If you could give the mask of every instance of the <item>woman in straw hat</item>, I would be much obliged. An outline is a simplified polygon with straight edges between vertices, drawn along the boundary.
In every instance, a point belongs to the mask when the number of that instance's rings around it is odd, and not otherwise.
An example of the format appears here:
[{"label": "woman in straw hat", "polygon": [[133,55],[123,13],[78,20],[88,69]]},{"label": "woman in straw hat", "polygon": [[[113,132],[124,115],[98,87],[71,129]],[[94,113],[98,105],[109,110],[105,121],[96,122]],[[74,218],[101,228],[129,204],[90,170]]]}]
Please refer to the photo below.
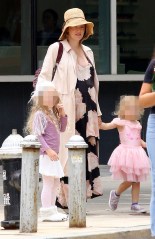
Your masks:
[{"label": "woman in straw hat", "polygon": [[[59,157],[64,170],[65,176],[61,182],[61,187],[59,199],[56,204],[63,208],[67,207],[68,190],[67,163],[68,152],[65,146],[71,136],[78,134],[82,136],[88,145],[86,157],[87,198],[92,198],[97,196],[101,196],[103,192],[99,169],[98,150],[99,131],[98,122],[101,118],[101,113],[98,101],[98,96],[99,84],[95,68],[93,52],[90,48],[81,43],[93,34],[94,23],[86,21],[83,11],[78,8],[73,8],[66,11],[64,15],[64,23],[61,35],[59,39],[63,45],[63,54],[52,82],[59,93],[67,115],[68,115],[68,123],[66,131],[61,134],[60,154]],[[47,53],[44,60],[42,69],[37,81],[36,89],[40,84],[44,84],[45,81],[51,81],[53,67],[54,67],[58,51],[59,44],[57,42],[49,46]]]}]

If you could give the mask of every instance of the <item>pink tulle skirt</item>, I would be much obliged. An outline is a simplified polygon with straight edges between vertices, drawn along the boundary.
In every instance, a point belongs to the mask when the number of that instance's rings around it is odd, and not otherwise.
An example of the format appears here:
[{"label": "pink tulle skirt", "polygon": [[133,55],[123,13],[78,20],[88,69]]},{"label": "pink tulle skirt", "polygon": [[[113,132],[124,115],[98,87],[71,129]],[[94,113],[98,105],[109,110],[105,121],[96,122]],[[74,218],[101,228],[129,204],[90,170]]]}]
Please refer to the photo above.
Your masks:
[{"label": "pink tulle skirt", "polygon": [[121,180],[131,182],[138,182],[145,181],[150,172],[150,166],[149,159],[146,153],[142,147],[140,146],[128,146],[122,145],[120,144],[113,152],[108,162],[108,165],[110,165],[110,171],[112,174],[112,178],[117,180]]}]

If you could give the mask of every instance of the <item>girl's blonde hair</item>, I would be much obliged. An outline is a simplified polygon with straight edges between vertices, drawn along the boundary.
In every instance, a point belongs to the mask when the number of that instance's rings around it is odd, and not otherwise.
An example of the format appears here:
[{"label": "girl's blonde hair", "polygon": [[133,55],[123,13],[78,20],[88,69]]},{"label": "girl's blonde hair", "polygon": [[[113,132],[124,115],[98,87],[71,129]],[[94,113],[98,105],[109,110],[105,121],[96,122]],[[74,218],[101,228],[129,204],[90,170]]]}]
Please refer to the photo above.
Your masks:
[{"label": "girl's blonde hair", "polygon": [[135,116],[135,120],[139,120],[142,116],[144,112],[144,109],[140,107],[139,102],[138,96],[130,95],[126,96],[128,95],[124,95],[120,97],[120,101],[119,102],[116,106],[115,110],[114,115],[117,115],[119,118],[124,119],[125,117],[125,111],[127,107],[128,106],[132,104],[136,106],[137,106],[137,114]]},{"label": "girl's blonde hair", "polygon": [[[24,133],[27,134],[32,134],[33,132],[33,126],[34,116],[36,112],[40,110],[41,111],[45,113],[52,121],[55,125],[55,123],[54,119],[51,114],[51,110],[48,106],[44,106],[43,103],[43,94],[38,94],[38,96],[36,96],[32,97],[29,103],[30,104],[29,107],[27,120],[24,129]],[[52,108],[54,115],[57,119],[59,123],[60,120],[59,113],[56,107],[57,104],[60,103],[60,98],[58,96],[54,96],[58,98],[56,98],[56,102],[54,106]]]}]

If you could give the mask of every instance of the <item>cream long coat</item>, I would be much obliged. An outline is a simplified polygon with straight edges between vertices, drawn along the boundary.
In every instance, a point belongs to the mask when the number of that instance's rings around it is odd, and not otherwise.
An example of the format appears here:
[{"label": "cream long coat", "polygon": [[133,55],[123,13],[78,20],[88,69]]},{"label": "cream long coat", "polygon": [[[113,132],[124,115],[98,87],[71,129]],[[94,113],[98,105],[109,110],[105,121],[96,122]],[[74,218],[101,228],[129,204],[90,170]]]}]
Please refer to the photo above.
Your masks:
[{"label": "cream long coat", "polygon": [[[66,142],[67,143],[71,136],[75,135],[75,98],[74,93],[77,81],[76,67],[77,57],[73,50],[71,48],[67,40],[62,41],[63,47],[63,52],[62,57],[56,71],[53,81],[51,82],[55,87],[60,94],[63,105],[66,113],[68,117],[68,122],[66,130],[64,133],[61,133],[60,140],[60,151],[59,155],[60,161],[64,169],[68,157],[68,153],[65,147]],[[43,84],[47,81],[51,81],[53,68],[55,64],[59,45],[57,41],[56,43],[50,45],[45,56],[43,64],[42,69],[38,78],[37,86],[36,87],[36,91],[38,86]],[[98,115],[102,115],[100,109],[98,102],[98,96],[99,84],[96,72],[95,70],[95,80],[94,78],[96,93],[96,98]],[[93,52],[89,47],[82,45],[83,50],[91,61],[95,68]]]}]

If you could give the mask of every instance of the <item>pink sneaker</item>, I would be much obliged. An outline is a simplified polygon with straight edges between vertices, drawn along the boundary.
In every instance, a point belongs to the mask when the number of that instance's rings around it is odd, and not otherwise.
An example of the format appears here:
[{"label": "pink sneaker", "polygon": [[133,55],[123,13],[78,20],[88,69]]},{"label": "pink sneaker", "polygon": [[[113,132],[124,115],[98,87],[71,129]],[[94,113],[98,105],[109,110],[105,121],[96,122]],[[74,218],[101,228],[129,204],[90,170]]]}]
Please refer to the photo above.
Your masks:
[{"label": "pink sneaker", "polygon": [[116,196],[115,191],[116,190],[112,190],[110,193],[109,202],[109,206],[112,211],[116,210],[117,208],[120,196]]}]

